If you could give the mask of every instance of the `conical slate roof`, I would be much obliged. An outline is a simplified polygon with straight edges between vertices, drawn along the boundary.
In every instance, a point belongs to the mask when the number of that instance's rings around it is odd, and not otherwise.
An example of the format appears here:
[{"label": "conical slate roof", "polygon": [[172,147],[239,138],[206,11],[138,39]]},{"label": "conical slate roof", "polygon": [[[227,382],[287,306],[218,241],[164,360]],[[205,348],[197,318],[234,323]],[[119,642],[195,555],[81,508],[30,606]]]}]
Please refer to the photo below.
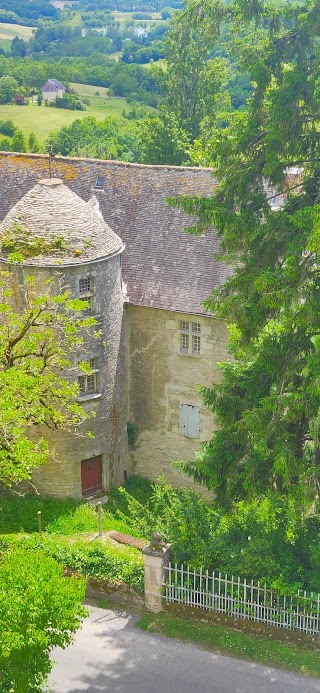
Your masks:
[{"label": "conical slate roof", "polygon": [[0,225],[0,256],[5,259],[14,254],[19,254],[27,264],[48,266],[81,264],[109,257],[123,250],[124,246],[119,236],[114,233],[97,210],[93,199],[87,203],[71,190],[59,179],[43,179],[26,194],[9,212]]}]

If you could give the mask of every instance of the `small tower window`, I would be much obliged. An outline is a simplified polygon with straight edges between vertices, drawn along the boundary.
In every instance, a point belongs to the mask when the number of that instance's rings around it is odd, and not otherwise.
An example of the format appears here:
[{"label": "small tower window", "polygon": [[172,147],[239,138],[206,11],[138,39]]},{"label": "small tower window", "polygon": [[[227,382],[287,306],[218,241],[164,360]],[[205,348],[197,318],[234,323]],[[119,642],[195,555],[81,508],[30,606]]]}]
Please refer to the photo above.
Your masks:
[{"label": "small tower window", "polygon": [[80,299],[84,302],[88,304],[83,312],[83,315],[89,315],[94,313],[95,309],[95,302],[94,281],[93,277],[89,275],[79,278],[78,283],[78,295]]},{"label": "small tower window", "polygon": [[96,179],[95,185],[95,189],[98,190],[103,190],[104,188],[104,176],[100,175],[98,175]]},{"label": "small tower window", "polygon": [[81,295],[86,294],[91,291],[91,277],[84,277],[86,278],[81,278],[79,281],[79,294]]},{"label": "small tower window", "polygon": [[88,395],[97,393],[98,389],[98,370],[96,367],[96,358],[90,358],[86,363],[90,368],[92,372],[89,374],[82,374],[78,376],[79,392],[80,396]]}]

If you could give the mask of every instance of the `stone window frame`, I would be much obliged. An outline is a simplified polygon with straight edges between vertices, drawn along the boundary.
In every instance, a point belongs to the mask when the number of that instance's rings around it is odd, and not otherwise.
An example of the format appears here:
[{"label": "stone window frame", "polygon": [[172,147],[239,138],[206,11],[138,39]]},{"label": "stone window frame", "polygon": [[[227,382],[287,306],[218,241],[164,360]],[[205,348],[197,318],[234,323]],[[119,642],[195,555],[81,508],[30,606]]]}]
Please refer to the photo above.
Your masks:
[{"label": "stone window frame", "polygon": [[[92,316],[96,316],[96,278],[94,273],[88,272],[84,275],[78,275],[76,278],[77,286],[76,295],[79,299],[83,301],[88,301],[89,305],[82,313],[84,317]],[[81,281],[89,281],[89,290],[81,290]]]},{"label": "stone window frame", "polygon": [[201,323],[197,321],[193,320],[181,320],[180,318],[178,331],[179,339],[179,351],[180,355],[197,357],[201,356]]},{"label": "stone window frame", "polygon": [[101,396],[100,389],[100,383],[98,363],[98,358],[95,356],[90,356],[86,355],[83,359],[78,360],[77,365],[81,362],[86,362],[90,366],[91,372],[90,374],[79,372],[77,377],[78,383],[80,389],[79,391],[78,398],[81,402],[85,399],[95,398]]}]

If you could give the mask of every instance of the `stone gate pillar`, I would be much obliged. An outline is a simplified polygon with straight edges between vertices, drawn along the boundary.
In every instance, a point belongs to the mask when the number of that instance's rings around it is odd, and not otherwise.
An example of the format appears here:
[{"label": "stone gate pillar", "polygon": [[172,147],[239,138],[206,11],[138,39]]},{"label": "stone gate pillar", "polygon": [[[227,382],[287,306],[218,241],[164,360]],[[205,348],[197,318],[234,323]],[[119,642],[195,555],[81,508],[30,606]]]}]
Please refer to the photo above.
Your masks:
[{"label": "stone gate pillar", "polygon": [[162,588],[165,578],[165,572],[164,568],[169,564],[169,558],[170,544],[166,544],[162,541],[162,537],[158,533],[154,533],[150,544],[143,549],[145,572],[145,603],[146,609],[152,612],[157,613],[162,610],[162,601],[163,595]]}]

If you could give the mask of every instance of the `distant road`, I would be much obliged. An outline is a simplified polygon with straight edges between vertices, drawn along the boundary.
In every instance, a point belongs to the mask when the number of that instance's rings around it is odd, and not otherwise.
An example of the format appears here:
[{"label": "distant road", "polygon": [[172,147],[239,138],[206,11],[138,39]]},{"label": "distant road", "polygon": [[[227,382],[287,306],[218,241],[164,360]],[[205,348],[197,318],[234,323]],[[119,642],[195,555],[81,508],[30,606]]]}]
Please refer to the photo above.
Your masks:
[{"label": "distant road", "polygon": [[82,628],[77,635],[76,642],[65,651],[58,650],[54,651],[55,666],[50,679],[50,693],[79,693],[83,691],[90,693],[307,693],[320,692],[320,681],[201,650],[195,646],[144,632],[134,626],[136,617],[115,611],[92,608],[90,617],[85,620]]}]

